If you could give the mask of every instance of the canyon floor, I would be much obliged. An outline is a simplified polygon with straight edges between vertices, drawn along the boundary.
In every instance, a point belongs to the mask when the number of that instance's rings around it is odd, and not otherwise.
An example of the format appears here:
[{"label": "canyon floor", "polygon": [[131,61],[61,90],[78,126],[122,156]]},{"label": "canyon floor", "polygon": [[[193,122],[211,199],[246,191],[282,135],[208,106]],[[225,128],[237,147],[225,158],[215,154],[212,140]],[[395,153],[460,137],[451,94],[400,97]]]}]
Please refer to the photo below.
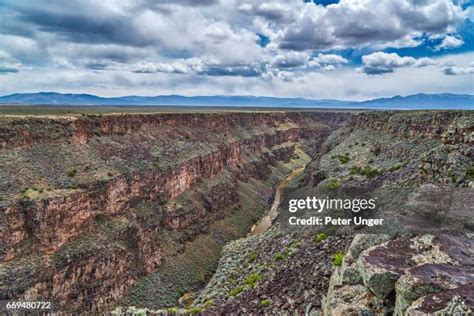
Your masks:
[{"label": "canyon floor", "polygon": [[[130,314],[221,314],[396,315],[470,314],[474,309],[474,189],[474,113],[470,111],[349,111],[257,110],[187,110],[183,112],[115,109],[101,110],[82,108],[25,108],[18,112],[5,108],[0,121],[0,300],[50,300],[55,311],[63,313]],[[378,198],[378,207],[366,216],[384,218],[387,224],[381,227],[292,227],[288,225],[288,200],[307,196],[354,197],[359,195]],[[275,200],[279,201],[276,212],[271,212],[272,224],[250,233],[267,214]]]}]

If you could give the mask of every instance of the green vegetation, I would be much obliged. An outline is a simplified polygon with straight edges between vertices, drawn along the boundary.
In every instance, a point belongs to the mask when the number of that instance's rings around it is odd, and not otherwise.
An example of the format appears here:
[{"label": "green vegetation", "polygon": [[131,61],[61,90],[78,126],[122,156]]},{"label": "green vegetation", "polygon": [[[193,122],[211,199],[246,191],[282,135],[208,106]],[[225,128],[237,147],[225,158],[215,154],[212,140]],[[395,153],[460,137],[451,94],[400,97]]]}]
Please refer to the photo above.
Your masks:
[{"label": "green vegetation", "polygon": [[466,171],[466,178],[471,181],[474,181],[474,167],[469,167]]},{"label": "green vegetation", "polygon": [[23,191],[22,189],[22,198],[26,200],[33,200],[38,198],[40,193],[44,192],[43,191],[42,189],[41,192],[35,188],[31,188],[33,189],[27,189]]},{"label": "green vegetation", "polygon": [[332,262],[333,265],[338,267],[342,266],[343,261],[344,257],[344,253],[342,252],[337,252],[337,253],[333,255]]},{"label": "green vegetation", "polygon": [[196,315],[201,313],[205,310],[204,309],[203,307],[193,307],[188,310],[188,312],[192,315]]},{"label": "green vegetation", "polygon": [[253,252],[249,254],[248,259],[247,258],[248,263],[252,263],[256,261],[257,260],[257,256],[256,252]]},{"label": "green vegetation", "polygon": [[349,162],[350,160],[349,154],[347,153],[346,153],[343,155],[340,154],[332,156],[331,158],[333,159],[337,159],[339,160],[341,164],[345,164]]},{"label": "green vegetation", "polygon": [[404,163],[399,163],[391,167],[386,171],[390,172],[393,172],[398,170],[404,167],[409,163],[406,162],[402,162]]},{"label": "green vegetation", "polygon": [[327,189],[332,190],[336,190],[340,188],[341,186],[341,182],[337,179],[335,178],[331,178],[333,179],[330,179],[326,186]]},{"label": "green vegetation", "polygon": [[360,175],[362,171],[362,168],[359,166],[353,166],[348,170],[350,170],[350,174]]},{"label": "green vegetation", "polygon": [[236,296],[242,292],[244,291],[244,287],[242,286],[238,286],[240,287],[235,288],[229,292],[228,296],[229,298],[232,297]]},{"label": "green vegetation", "polygon": [[251,287],[255,287],[258,282],[259,281],[261,277],[259,273],[253,273],[249,275],[248,275],[246,279],[245,278],[245,283]]},{"label": "green vegetation", "polygon": [[203,304],[202,307],[206,308],[212,306],[214,302],[212,301],[214,300],[208,299],[210,300],[206,300]]},{"label": "green vegetation", "polygon": [[314,237],[314,241],[317,243],[321,242],[327,239],[328,237],[328,235],[326,233],[322,232],[323,233],[319,233]]},{"label": "green vegetation", "polygon": [[276,261],[280,261],[286,258],[287,256],[284,254],[280,252],[277,252],[274,257]]},{"label": "green vegetation", "polygon": [[381,175],[384,173],[384,170],[373,168],[369,165],[367,165],[363,168],[359,166],[354,166],[350,168],[350,174],[357,175],[361,175],[365,176],[369,178],[372,178],[376,176]]},{"label": "green vegetation", "polygon": [[73,170],[69,170],[67,173],[67,176],[70,177],[75,177],[77,173],[77,169],[71,169]]},{"label": "green vegetation", "polygon": [[265,307],[267,307],[271,305],[272,301],[269,299],[265,299],[260,301],[260,306]]},{"label": "green vegetation", "polygon": [[168,308],[167,311],[168,314],[173,315],[177,314],[178,310],[176,307],[170,307],[172,308]]}]

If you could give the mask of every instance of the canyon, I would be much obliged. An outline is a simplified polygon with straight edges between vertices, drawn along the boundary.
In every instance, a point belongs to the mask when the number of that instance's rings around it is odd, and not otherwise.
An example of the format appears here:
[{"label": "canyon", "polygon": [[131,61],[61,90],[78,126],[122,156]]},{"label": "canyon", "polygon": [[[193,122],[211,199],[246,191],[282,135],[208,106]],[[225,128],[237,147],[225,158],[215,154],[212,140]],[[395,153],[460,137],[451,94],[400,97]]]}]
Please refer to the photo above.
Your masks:
[{"label": "canyon", "polygon": [[[292,170],[293,164],[303,165],[309,158],[304,151],[318,145],[312,139],[324,139],[332,130],[348,121],[349,114],[315,113],[279,113],[200,113],[178,114],[173,113],[58,117],[8,117],[3,119],[0,136],[2,153],[1,258],[2,299],[50,299],[58,309],[69,311],[101,311],[127,294],[133,302],[145,300],[139,292],[142,279],[159,268],[166,269],[170,258],[185,259],[194,255],[204,246],[213,245],[215,250],[189,274],[200,274],[198,280],[186,280],[189,288],[206,279],[218,259],[219,250],[226,241],[244,236],[270,202],[275,184]],[[176,300],[183,288],[168,291],[171,300]],[[169,301],[154,302],[152,306],[166,306]],[[173,277],[182,271],[171,271]]]},{"label": "canyon", "polygon": [[[337,181],[342,188],[361,187],[374,192],[380,189],[405,187],[426,197],[422,188],[433,190],[429,185],[458,190],[453,195],[473,191],[472,166],[474,135],[474,118],[470,111],[370,112],[286,111],[224,111],[211,113],[149,113],[18,116],[13,115],[0,118],[0,300],[50,300],[57,311],[101,313],[135,307],[161,313],[171,313],[168,309],[179,305],[183,312],[192,305],[202,314],[206,302],[214,302],[206,310],[210,313],[261,312],[260,300],[273,301],[266,312],[318,310],[330,313],[338,284],[332,274],[343,273],[331,266],[331,255],[354,247],[354,230],[343,234],[328,234],[328,243],[312,244],[314,233],[306,231],[288,232],[284,226],[285,211],[272,209],[271,220],[280,213],[274,224],[257,225],[258,233],[244,239],[270,208],[276,197],[284,206],[289,198],[326,190],[328,183]],[[469,209],[455,214],[442,214],[452,226],[468,232],[474,227]],[[247,274],[257,274],[268,279],[234,297],[226,297]],[[413,214],[421,218],[430,217],[429,209],[421,211],[417,207],[419,200],[407,198],[409,214],[401,214],[395,220],[408,225],[414,222]],[[295,292],[284,302],[276,296],[286,285]],[[298,282],[308,268],[318,281]],[[387,311],[395,310],[395,303],[384,306]],[[472,260],[472,253],[468,253],[462,262]],[[466,237],[452,246],[460,248]],[[294,254],[296,265],[288,266]],[[369,174],[365,165],[377,171]],[[275,261],[277,251],[284,257]],[[404,302],[403,312],[411,305]],[[298,168],[303,172],[291,176]]]}]

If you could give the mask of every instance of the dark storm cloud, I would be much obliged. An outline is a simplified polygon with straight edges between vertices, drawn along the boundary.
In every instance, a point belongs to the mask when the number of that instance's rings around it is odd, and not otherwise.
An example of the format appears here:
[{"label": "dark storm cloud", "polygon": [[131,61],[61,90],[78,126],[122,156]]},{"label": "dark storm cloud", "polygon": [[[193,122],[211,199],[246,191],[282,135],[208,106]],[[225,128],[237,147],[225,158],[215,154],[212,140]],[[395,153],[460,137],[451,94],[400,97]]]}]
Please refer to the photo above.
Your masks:
[{"label": "dark storm cloud", "polygon": [[198,73],[203,74],[210,76],[228,76],[251,77],[258,77],[262,75],[261,69],[253,67],[247,66],[240,66],[222,67],[212,66]]},{"label": "dark storm cloud", "polygon": [[138,33],[127,15],[108,12],[97,12],[93,6],[87,6],[77,7],[64,5],[60,6],[52,4],[42,4],[33,5],[14,4],[9,7],[16,11],[19,25],[31,25],[33,29],[44,32],[54,34],[70,42],[93,43],[120,43],[130,45],[143,46],[151,42]]},{"label": "dark storm cloud", "polygon": [[19,69],[15,67],[1,66],[0,64],[0,74],[11,73],[16,73],[20,70]]},{"label": "dark storm cloud", "polygon": [[375,67],[365,66],[361,69],[365,74],[370,75],[379,75],[387,73],[392,73],[394,72],[394,68],[384,67]]}]

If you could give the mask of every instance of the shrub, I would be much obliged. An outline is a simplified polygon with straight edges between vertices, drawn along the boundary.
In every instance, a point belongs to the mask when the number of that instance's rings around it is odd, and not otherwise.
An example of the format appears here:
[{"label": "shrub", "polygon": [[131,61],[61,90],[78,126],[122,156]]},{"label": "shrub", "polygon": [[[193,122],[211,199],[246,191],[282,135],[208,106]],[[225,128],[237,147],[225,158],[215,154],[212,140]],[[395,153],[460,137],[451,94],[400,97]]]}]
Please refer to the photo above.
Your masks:
[{"label": "shrub", "polygon": [[196,315],[202,313],[204,310],[204,308],[200,307],[193,307],[188,310],[191,315]]},{"label": "shrub", "polygon": [[398,165],[394,165],[387,169],[388,172],[393,172],[398,170],[402,167],[401,166],[397,164]]},{"label": "shrub", "polygon": [[69,177],[73,177],[77,174],[77,170],[75,169],[71,169],[73,170],[69,170],[67,173],[68,178]]},{"label": "shrub", "polygon": [[339,156],[338,158],[341,163],[344,164],[345,164],[350,161],[350,157],[348,156]]},{"label": "shrub", "polygon": [[271,305],[271,300],[269,299],[265,299],[260,301],[260,306],[265,307],[267,307]]},{"label": "shrub", "polygon": [[277,252],[274,257],[276,261],[280,261],[286,258],[286,257],[283,253],[279,252]]},{"label": "shrub", "polygon": [[244,289],[241,285],[240,287],[235,288],[229,292],[228,297],[232,297],[236,296],[245,290]]},{"label": "shrub", "polygon": [[383,173],[383,171],[372,167],[368,165],[366,165],[362,171],[362,175],[364,175],[369,178],[372,178],[378,175],[384,174]]},{"label": "shrub", "polygon": [[469,167],[466,171],[466,178],[471,181],[474,181],[474,167]]},{"label": "shrub", "polygon": [[108,172],[107,175],[108,177],[112,177],[113,175],[113,173],[112,172]]},{"label": "shrub", "polygon": [[315,242],[317,242],[318,243],[323,241],[327,239],[328,237],[326,233],[322,232],[323,233],[318,233],[314,238]]},{"label": "shrub", "polygon": [[203,304],[202,307],[205,308],[209,307],[213,305],[213,300],[209,299],[210,300],[206,300]]},{"label": "shrub", "polygon": [[397,163],[399,164],[395,164],[395,165],[390,167],[388,170],[389,172],[393,172],[398,170],[407,165],[405,164],[407,163]]},{"label": "shrub", "polygon": [[342,154],[332,156],[332,159],[337,159],[339,160],[341,164],[345,164],[350,161],[350,157],[349,157],[348,153],[343,154],[345,155],[340,155]]},{"label": "shrub", "polygon": [[167,309],[167,312],[169,315],[173,315],[177,314],[178,311],[176,307],[172,307]]},{"label": "shrub", "polygon": [[350,174],[354,174],[359,175],[362,173],[362,168],[359,166],[353,166],[348,170],[350,170]]},{"label": "shrub", "polygon": [[375,147],[372,152],[374,152],[372,153],[376,156],[380,155],[381,151],[380,147]]},{"label": "shrub", "polygon": [[248,275],[245,281],[245,283],[251,287],[255,287],[258,282],[259,281],[261,277],[259,273],[255,273]]},{"label": "shrub", "polygon": [[342,266],[343,261],[344,257],[344,253],[342,252],[337,252],[337,253],[333,255],[332,262],[333,265],[338,267]]},{"label": "shrub", "polygon": [[382,175],[384,172],[384,170],[373,168],[369,165],[367,165],[363,168],[362,168],[359,166],[354,166],[350,168],[350,174],[362,175],[368,177],[368,178],[372,178],[378,175]]},{"label": "shrub", "polygon": [[326,186],[327,189],[332,190],[336,190],[340,188],[341,186],[341,184],[339,180],[335,178],[332,179],[331,178]]},{"label": "shrub", "polygon": [[248,259],[248,263],[252,263],[256,261],[257,260],[257,256],[256,252],[253,252],[249,254]]}]

